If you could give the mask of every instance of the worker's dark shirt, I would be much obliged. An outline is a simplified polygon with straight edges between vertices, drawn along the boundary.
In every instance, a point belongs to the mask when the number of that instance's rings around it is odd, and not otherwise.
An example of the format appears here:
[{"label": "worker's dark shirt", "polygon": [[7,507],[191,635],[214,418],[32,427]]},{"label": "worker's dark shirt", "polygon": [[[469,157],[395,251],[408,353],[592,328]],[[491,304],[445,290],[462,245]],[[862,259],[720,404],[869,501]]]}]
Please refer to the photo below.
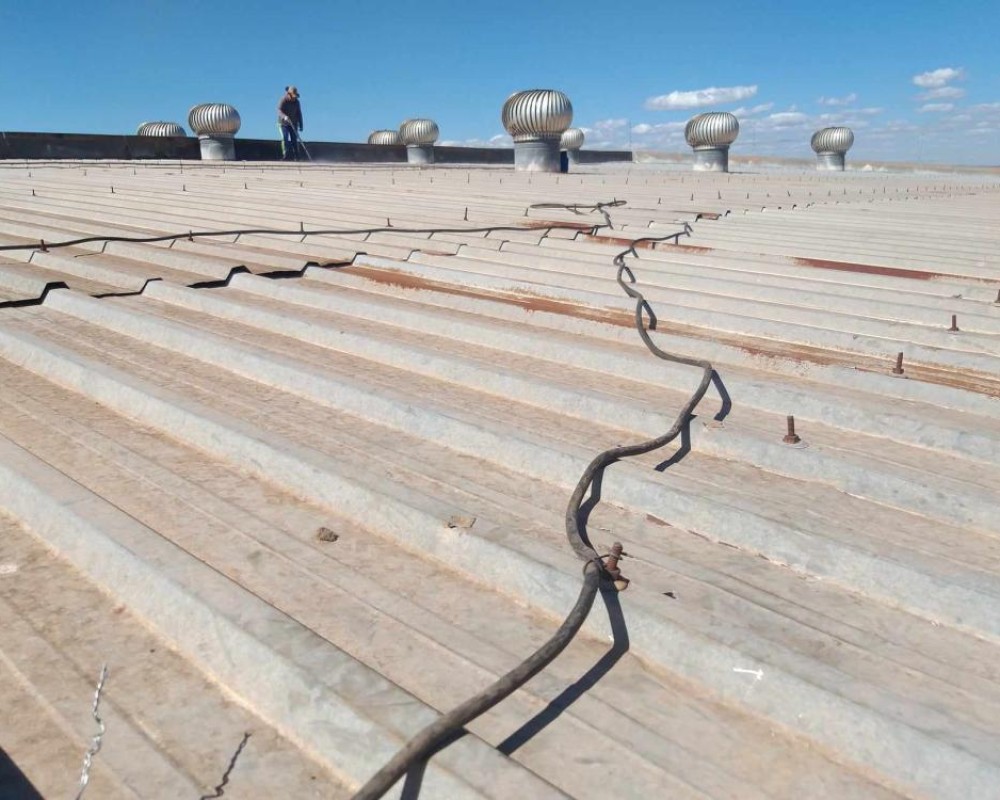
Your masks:
[{"label": "worker's dark shirt", "polygon": [[282,115],[287,116],[291,121],[293,126],[300,131],[303,127],[302,114],[299,100],[291,97],[286,94],[283,97],[278,106],[279,116],[279,122],[283,122]]}]

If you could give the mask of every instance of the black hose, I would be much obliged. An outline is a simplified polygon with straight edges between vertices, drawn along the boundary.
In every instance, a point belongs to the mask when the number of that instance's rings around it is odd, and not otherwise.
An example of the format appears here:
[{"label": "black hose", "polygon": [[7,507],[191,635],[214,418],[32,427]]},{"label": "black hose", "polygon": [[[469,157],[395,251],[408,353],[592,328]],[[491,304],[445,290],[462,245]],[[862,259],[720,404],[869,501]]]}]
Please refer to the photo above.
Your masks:
[{"label": "black hose", "polygon": [[[649,314],[651,326],[654,320],[651,309],[642,294],[634,287],[635,277],[624,261],[627,254],[637,255],[635,245],[676,239],[681,233],[661,237],[646,237],[634,241],[631,247],[615,256],[613,263],[618,268],[617,281],[626,294],[636,300],[635,323],[638,333],[649,350],[660,359],[703,369],[702,380],[667,432],[648,441],[609,449],[596,456],[582,474],[569,500],[565,520],[566,535],[572,549],[584,562],[583,581],[577,601],[555,634],[528,658],[484,690],[430,724],[414,737],[356,793],[353,800],[377,800],[414,766],[424,762],[451,740],[470,722],[510,695],[543,669],[565,649],[584,623],[591,609],[602,579],[613,577],[605,570],[602,558],[589,543],[581,513],[584,496],[591,490],[595,477],[605,468],[620,459],[647,453],[664,446],[676,437],[706,392],[714,373],[710,362],[672,355],[656,346],[647,332],[644,315]],[[524,226],[498,226],[447,228],[400,228],[389,226],[350,230],[339,229],[291,230],[261,228],[220,231],[198,231],[149,237],[94,236],[49,243],[0,246],[0,251],[53,249],[100,242],[154,243],[207,237],[251,235],[354,235],[384,232],[418,234],[451,233],[481,233],[525,231]],[[625,205],[625,200],[591,204],[534,203],[531,208],[559,208],[579,213],[584,210],[601,213],[606,223],[591,226],[592,234],[604,227],[613,228],[607,208]],[[535,230],[582,229],[576,223],[546,223]]]},{"label": "black hose", "polygon": [[414,737],[353,796],[353,800],[378,800],[414,766],[425,761],[467,724],[513,693],[544,668],[564,650],[586,620],[595,599],[600,583],[599,561],[588,561],[584,568],[584,580],[576,603],[556,633],[528,658],[482,692],[467,700],[426,727]]},{"label": "black hose", "polygon": [[[383,227],[354,229],[323,229],[307,230],[302,227],[295,229],[248,228],[227,230],[191,231],[146,237],[128,236],[98,235],[54,242],[45,242],[41,240],[36,244],[0,245],[0,251],[49,250],[94,243],[106,243],[119,242],[144,244],[196,239],[208,237],[256,235],[301,236],[332,235],[356,235],[388,232],[407,234],[521,232],[528,230],[581,230],[580,224],[550,222],[541,227],[529,229],[516,225],[446,228],[402,228],[389,225]],[[598,203],[590,206],[578,205],[571,208],[603,212],[605,206],[620,205],[625,201],[615,201],[611,203]],[[530,208],[553,207],[557,204],[537,204]],[[592,225],[593,232],[608,225]]]},{"label": "black hose", "polygon": [[[649,350],[660,359],[702,369],[702,379],[679,413],[672,427],[662,435],[644,442],[612,448],[600,453],[590,462],[577,483],[568,503],[565,519],[566,536],[574,552],[585,561],[583,583],[577,601],[560,627],[550,639],[523,662],[485,689],[427,726],[415,736],[354,795],[353,800],[378,800],[401,778],[415,766],[425,761],[460,732],[464,726],[509,696],[555,659],[569,644],[586,620],[605,572],[602,559],[589,543],[581,513],[584,496],[591,490],[594,479],[603,469],[622,458],[644,454],[664,446],[677,437],[710,385],[714,372],[710,362],[673,355],[657,347],[647,332],[643,317],[650,309],[642,294],[634,287],[635,277],[625,263],[627,254],[636,254],[635,245],[644,242],[666,241],[674,236],[640,238],[628,249],[618,254],[613,262],[618,269],[617,281],[626,294],[636,300],[635,323],[640,336]],[[611,204],[599,204],[591,209],[606,215],[604,207]],[[533,207],[572,207],[555,204],[541,204]],[[618,206],[625,201],[614,201]]]}]

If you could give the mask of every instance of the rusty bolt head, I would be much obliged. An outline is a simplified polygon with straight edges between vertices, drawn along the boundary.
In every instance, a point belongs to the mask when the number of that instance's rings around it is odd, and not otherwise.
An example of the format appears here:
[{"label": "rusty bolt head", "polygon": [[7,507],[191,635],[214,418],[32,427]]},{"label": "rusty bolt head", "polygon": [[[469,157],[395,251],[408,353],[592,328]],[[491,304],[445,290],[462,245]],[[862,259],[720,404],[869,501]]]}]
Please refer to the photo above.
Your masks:
[{"label": "rusty bolt head", "polygon": [[623,548],[620,542],[615,542],[612,546],[609,553],[604,562],[604,569],[611,577],[617,579],[620,573],[618,566],[619,561],[623,553]]},{"label": "rusty bolt head", "polygon": [[801,440],[795,431],[795,427],[794,416],[789,415],[787,418],[787,432],[782,441],[787,444],[798,444]]},{"label": "rusty bolt head", "polygon": [[621,543],[615,542],[612,546],[608,555],[603,558],[602,565],[604,574],[611,579],[617,591],[624,591],[629,584],[629,580],[621,574],[618,564],[620,559],[625,556]]}]

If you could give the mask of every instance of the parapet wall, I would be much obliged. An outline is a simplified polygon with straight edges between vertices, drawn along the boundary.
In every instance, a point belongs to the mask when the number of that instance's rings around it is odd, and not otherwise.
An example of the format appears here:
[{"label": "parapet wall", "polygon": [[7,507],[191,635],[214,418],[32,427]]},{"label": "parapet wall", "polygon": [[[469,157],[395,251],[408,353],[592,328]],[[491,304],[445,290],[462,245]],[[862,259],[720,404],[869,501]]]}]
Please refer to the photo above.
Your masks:
[{"label": "parapet wall", "polygon": [[584,150],[577,151],[577,164],[593,164],[615,162],[631,162],[634,160],[632,151],[590,150]]},{"label": "parapet wall", "polygon": [[[116,160],[161,159],[200,160],[200,150],[197,137],[152,137],[82,134],[0,132],[0,159],[111,159]],[[331,163],[407,163],[406,147],[356,143],[306,142],[309,153],[315,161]],[[455,164],[514,165],[513,148],[486,148],[435,146],[435,163]],[[234,141],[237,161],[267,161],[280,159],[280,143],[275,140],[246,139],[237,137]],[[580,150],[578,162],[584,164],[632,161],[632,152],[626,151]]]},{"label": "parapet wall", "polygon": [[122,160],[145,159],[201,159],[198,139],[189,137],[151,137],[77,134],[6,132],[0,134],[0,159],[107,159]]}]

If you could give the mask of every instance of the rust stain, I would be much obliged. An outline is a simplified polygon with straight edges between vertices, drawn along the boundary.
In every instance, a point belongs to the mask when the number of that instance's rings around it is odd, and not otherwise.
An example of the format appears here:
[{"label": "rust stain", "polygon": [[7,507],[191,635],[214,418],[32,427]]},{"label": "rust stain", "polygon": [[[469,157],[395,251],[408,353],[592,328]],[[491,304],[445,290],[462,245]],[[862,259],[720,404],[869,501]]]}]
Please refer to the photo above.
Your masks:
[{"label": "rust stain", "polygon": [[525,229],[540,229],[551,228],[573,230],[584,231],[588,231],[593,228],[593,224],[565,222],[561,221],[541,220],[536,220],[532,219],[522,224]]},{"label": "rust stain", "polygon": [[646,241],[603,235],[588,235],[587,240],[594,243],[603,244],[609,244],[629,248],[656,250],[676,250],[684,252],[701,253],[713,252],[714,248],[703,246],[676,243],[668,241]]},{"label": "rust stain", "polygon": [[683,252],[700,253],[708,253],[713,252],[716,248],[696,245],[665,242],[659,245],[660,249],[671,250],[678,250]]},{"label": "rust stain", "polygon": [[[450,295],[497,302],[521,308],[527,312],[544,312],[626,328],[634,328],[634,312],[596,308],[523,292],[509,292],[461,286],[424,278],[404,271],[371,267],[347,266],[337,270],[381,284],[406,289],[432,291]],[[660,326],[663,332],[678,336],[717,343],[735,348],[754,358],[773,359],[824,366],[838,366],[870,373],[890,375],[895,361],[894,357],[835,350],[808,345],[762,339],[670,322]],[[907,362],[905,378],[964,390],[1000,398],[1000,379],[993,375],[965,370],[958,372],[944,367]]]},{"label": "rust stain", "polygon": [[637,249],[655,249],[657,243],[650,241],[640,241],[622,237],[618,237],[603,235],[588,235],[586,240],[599,244],[606,244],[620,246],[626,248],[634,247]]},{"label": "rust stain", "polygon": [[448,295],[495,301],[518,307],[530,312],[539,311],[588,320],[621,327],[633,327],[632,313],[609,309],[601,309],[583,306],[542,296],[483,289],[476,289],[423,278],[414,274],[396,270],[354,266],[342,267],[338,271],[364,278],[380,284],[406,289],[433,291]]},{"label": "rust stain", "polygon": [[796,265],[857,273],[907,278],[922,280],[928,280],[936,276],[941,278],[944,274],[901,268],[850,262],[844,262],[802,257],[793,257],[792,260]]},{"label": "rust stain", "polygon": [[[822,366],[838,366],[868,373],[891,375],[895,361],[894,357],[828,349],[814,346],[787,342],[778,342],[671,324],[670,330],[680,335],[719,342],[739,349],[753,357],[769,359],[779,359]],[[979,373],[965,369],[960,372],[946,367],[907,362],[906,378],[961,389],[1000,398],[1000,381],[996,376],[986,373]]]},{"label": "rust stain", "polygon": [[[789,256],[789,260],[794,264],[800,266],[855,273],[923,280],[931,280],[936,278],[951,279],[987,284],[1000,284],[998,280],[986,278],[971,278],[966,275],[928,270],[919,270],[907,268],[813,258]],[[673,250],[682,252],[702,254],[716,252],[714,247],[667,241],[645,241],[602,234],[591,234],[592,225],[554,222],[543,220],[527,222],[525,228],[568,227],[584,232],[587,240],[594,243],[619,246],[626,248],[657,250]],[[718,221],[723,215],[713,212],[699,212],[698,218]]]},{"label": "rust stain", "polygon": [[976,278],[965,275],[927,270],[917,270],[905,268],[850,262],[835,261],[803,257],[791,257],[792,263],[802,266],[865,274],[904,278],[919,280],[930,280],[936,278],[956,279],[963,281],[990,284],[998,284],[1000,281],[986,278]]}]

